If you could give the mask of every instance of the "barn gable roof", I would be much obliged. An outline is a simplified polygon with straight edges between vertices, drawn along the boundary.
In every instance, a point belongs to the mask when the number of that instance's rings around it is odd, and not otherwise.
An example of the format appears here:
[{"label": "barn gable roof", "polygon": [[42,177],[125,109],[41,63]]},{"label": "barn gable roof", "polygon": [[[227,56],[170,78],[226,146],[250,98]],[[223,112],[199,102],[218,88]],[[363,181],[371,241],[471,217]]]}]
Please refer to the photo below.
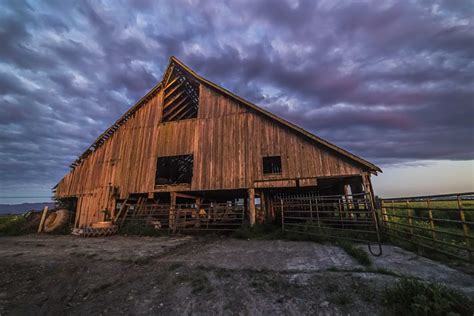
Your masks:
[{"label": "barn gable roof", "polygon": [[175,57],[171,56],[167,69],[164,74],[162,81],[155,86],[142,98],[116,121],[116,122],[97,138],[94,142],[70,167],[74,168],[82,162],[85,158],[99,147],[112,136],[115,131],[122,125],[137,111],[162,89],[174,67],[178,66],[201,83],[211,87],[239,103],[250,108],[255,112],[261,114],[270,119],[276,121],[301,135],[326,147],[358,163],[367,167],[372,173],[383,172],[379,167],[362,158],[355,155],[317,136],[290,122],[252,103],[238,96],[226,89],[218,85],[199,75]]}]

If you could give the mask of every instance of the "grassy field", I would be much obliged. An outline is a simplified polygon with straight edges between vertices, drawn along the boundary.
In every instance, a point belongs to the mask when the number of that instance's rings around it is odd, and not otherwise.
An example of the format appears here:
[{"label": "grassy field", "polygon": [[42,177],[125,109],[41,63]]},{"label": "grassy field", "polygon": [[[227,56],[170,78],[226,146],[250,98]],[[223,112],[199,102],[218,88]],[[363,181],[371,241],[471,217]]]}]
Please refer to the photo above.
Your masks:
[{"label": "grassy field", "polygon": [[22,233],[22,229],[25,223],[25,220],[23,216],[19,215],[7,215],[5,216],[0,216],[0,236],[13,236],[18,235]]}]

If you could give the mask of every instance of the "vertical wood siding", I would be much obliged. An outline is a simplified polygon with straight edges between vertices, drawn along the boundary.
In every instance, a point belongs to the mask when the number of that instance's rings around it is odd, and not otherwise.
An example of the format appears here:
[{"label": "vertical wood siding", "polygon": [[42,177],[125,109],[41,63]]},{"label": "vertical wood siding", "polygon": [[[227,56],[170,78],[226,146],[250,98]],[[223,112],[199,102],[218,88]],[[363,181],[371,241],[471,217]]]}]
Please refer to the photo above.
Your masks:
[{"label": "vertical wood siding", "polygon": [[[276,177],[272,174],[271,179],[303,178],[360,174],[367,172],[367,168],[301,135],[278,122],[265,117],[223,95],[211,88],[201,84],[198,117],[194,119],[161,123],[162,91],[146,103],[100,147],[61,180],[56,191],[57,197],[77,196],[78,200],[77,215],[79,224],[89,224],[102,218],[100,211],[106,208],[113,209],[116,197],[125,198],[131,193],[146,193],[155,191],[155,177],[157,157],[187,154],[194,154],[193,179],[188,191],[247,188],[254,187],[254,181],[265,179],[262,169],[262,156],[281,156],[282,166],[282,174]],[[113,196],[114,188],[118,189],[118,196]]]}]

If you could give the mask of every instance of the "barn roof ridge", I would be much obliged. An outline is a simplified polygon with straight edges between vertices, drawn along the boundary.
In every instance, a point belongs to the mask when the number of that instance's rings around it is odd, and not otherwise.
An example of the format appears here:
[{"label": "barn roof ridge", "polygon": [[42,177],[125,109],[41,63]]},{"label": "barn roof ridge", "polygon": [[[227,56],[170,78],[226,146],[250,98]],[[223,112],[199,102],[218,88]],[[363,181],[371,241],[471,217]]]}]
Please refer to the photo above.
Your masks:
[{"label": "barn roof ridge", "polygon": [[212,87],[243,104],[264,115],[274,120],[275,120],[291,129],[296,131],[313,140],[341,154],[366,166],[376,172],[383,172],[380,168],[374,164],[342,148],[327,141],[320,137],[315,135],[296,125],[256,105],[251,102],[244,99],[230,91],[211,81],[201,76],[174,56],[170,56],[170,65],[174,62],[200,81]]},{"label": "barn roof ridge", "polygon": [[163,79],[157,84],[143,97],[138,101],[98,137],[70,166],[73,170],[77,166],[90,154],[103,144],[106,140],[112,136],[119,127],[123,124],[148,101],[159,92],[169,70],[174,63],[185,70],[197,80],[219,91],[229,97],[263,115],[278,122],[299,133],[361,164],[366,166],[373,172],[383,172],[380,168],[374,164],[343,149],[317,136],[294,124],[246,100],[215,83],[201,76],[174,56],[171,56],[167,67],[163,75]]}]

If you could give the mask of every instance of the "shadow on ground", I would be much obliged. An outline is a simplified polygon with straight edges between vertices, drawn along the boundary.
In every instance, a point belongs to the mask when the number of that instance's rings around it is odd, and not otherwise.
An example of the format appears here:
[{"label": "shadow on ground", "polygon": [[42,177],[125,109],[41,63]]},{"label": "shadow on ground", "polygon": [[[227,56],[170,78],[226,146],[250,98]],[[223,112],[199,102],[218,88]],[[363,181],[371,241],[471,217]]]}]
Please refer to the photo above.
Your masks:
[{"label": "shadow on ground", "polygon": [[472,297],[474,292],[474,277],[394,246],[384,246],[384,256],[375,258],[371,267],[361,266],[341,248],[330,244],[273,240],[239,240],[227,238],[157,238],[116,236],[108,238],[84,239],[68,236],[25,236],[0,238],[0,314],[129,314],[294,314],[316,314],[325,315],[348,314],[355,315],[382,314],[386,312],[381,304],[381,295],[387,286],[404,276],[440,282],[457,289]]}]

